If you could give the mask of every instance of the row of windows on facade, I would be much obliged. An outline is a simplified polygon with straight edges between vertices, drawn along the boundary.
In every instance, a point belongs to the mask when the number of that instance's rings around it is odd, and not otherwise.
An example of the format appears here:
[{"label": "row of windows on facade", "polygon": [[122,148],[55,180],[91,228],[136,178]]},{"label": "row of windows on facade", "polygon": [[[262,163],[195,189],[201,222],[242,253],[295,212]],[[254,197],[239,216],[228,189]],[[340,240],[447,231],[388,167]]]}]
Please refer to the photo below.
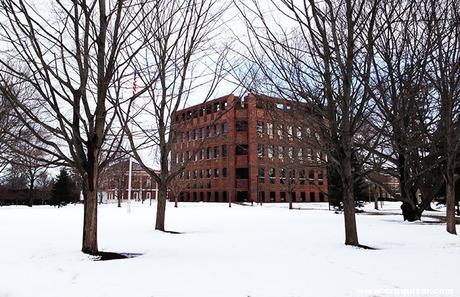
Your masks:
[{"label": "row of windows on facade", "polygon": [[[291,159],[314,161],[314,153],[312,149],[297,148],[291,147],[277,146],[275,150],[275,145],[268,145],[266,149],[264,144],[258,144],[257,151],[258,158],[263,159],[266,154],[268,158],[273,159],[276,155],[280,159],[287,157]],[[176,154],[173,160],[178,164],[188,161],[197,161],[206,159],[210,160],[211,159],[226,158],[228,155],[227,145],[221,145],[223,146],[218,146],[203,148],[196,153],[192,151],[188,151],[176,153]],[[241,144],[235,146],[235,155],[248,155],[248,144]],[[323,161],[327,162],[327,155],[317,150],[316,155],[316,162],[320,163]]]},{"label": "row of windows on facade", "polygon": [[[194,109],[177,113],[175,117],[175,122],[180,122],[189,121],[193,119],[218,112],[227,110],[228,108],[227,100],[225,99],[221,101],[211,102],[207,104],[195,107]],[[246,98],[236,98],[233,103],[235,109],[247,109],[247,102]],[[279,107],[279,104],[276,106]]]},{"label": "row of windows on facade", "polygon": [[190,120],[194,118],[200,117],[202,116],[211,114],[216,112],[223,111],[227,109],[227,100],[221,100],[223,101],[211,102],[208,104],[203,106],[199,106],[192,110],[182,112],[178,113],[175,117],[175,121],[178,122]]},{"label": "row of windows on facade", "polygon": [[[190,201],[195,202],[199,201],[216,202],[228,202],[228,196],[227,191],[217,192],[219,191],[211,192],[207,192],[202,191],[198,192],[181,192],[179,195],[179,201]],[[267,198],[264,191],[258,192],[258,196],[257,200],[261,202],[276,202],[276,192],[272,191],[268,192]],[[296,191],[290,193],[293,202],[307,202],[307,192],[294,192]],[[324,202],[324,193],[319,192],[317,196],[316,192],[311,191],[309,194],[309,202]],[[278,201],[282,202],[286,202],[288,197],[289,193],[283,191],[278,192],[279,196]]]},{"label": "row of windows on facade", "polygon": [[[135,200],[142,199],[143,197],[142,192],[135,191],[131,191],[133,200]],[[107,199],[118,199],[118,197],[119,193],[115,192],[109,192],[108,195]],[[147,199],[147,200],[152,198],[152,193],[150,192],[146,192],[145,199]],[[128,198],[127,197],[127,193],[125,196],[124,192],[122,192],[120,193],[121,197],[119,198],[124,199]]]},{"label": "row of windows on facade", "polygon": [[[210,169],[206,169],[187,171],[181,172],[181,178],[188,180],[189,179],[197,179],[227,177],[227,168],[214,168],[214,170]],[[289,170],[282,168],[278,170],[279,176],[279,182],[282,184],[286,184],[288,180],[292,184],[296,183],[296,178],[300,184],[305,184],[307,179],[307,170],[303,169],[297,171],[293,169]],[[235,179],[249,179],[249,168],[235,168]],[[267,176],[270,183],[274,184],[276,180],[276,169],[272,167],[267,170]],[[259,183],[264,183],[266,175],[264,167],[258,167],[258,179]],[[315,171],[311,169],[308,172],[308,179],[311,185],[315,183]],[[317,177],[318,185],[323,185],[324,175],[322,171],[318,171]]]},{"label": "row of windows on facade", "polygon": [[175,158],[172,159],[178,164],[182,163],[186,161],[195,161],[207,159],[209,160],[214,158],[215,159],[222,157],[222,158],[226,158],[228,154],[227,147],[227,145],[221,145],[223,146],[218,146],[203,148],[198,151],[198,153],[194,153],[193,151],[187,151],[179,153],[176,154]]},{"label": "row of windows on facade", "polygon": [[[261,137],[266,134],[267,134],[269,138],[273,138],[276,131],[277,138],[281,140],[285,137],[291,140],[295,139],[300,140],[310,138],[312,135],[311,129],[307,127],[307,128],[303,129],[302,127],[295,127],[292,125],[288,125],[280,124],[276,125],[270,122],[266,123],[262,121],[256,121],[256,129],[257,135]],[[319,141],[320,139],[319,135],[316,131],[314,134],[316,140]]]},{"label": "row of windows on facade", "polygon": [[[278,146],[268,145],[266,149],[264,144],[258,144],[257,151],[258,158],[262,159],[267,155],[271,159],[275,158],[277,155],[279,159],[283,159],[287,157],[290,159],[295,159],[301,161],[303,160],[314,161],[314,154],[313,150],[309,148],[305,149],[306,148],[301,148]],[[321,163],[322,161],[327,162],[327,154],[317,151],[315,155],[316,162]]]},{"label": "row of windows on facade", "polygon": [[176,139],[177,143],[195,140],[205,139],[227,134],[228,130],[228,126],[226,122],[222,123],[219,123],[205,127],[198,128],[183,132],[177,134]]},{"label": "row of windows on facade", "polygon": [[[266,133],[269,138],[273,138],[275,130],[277,137],[281,140],[285,137],[291,140],[295,138],[298,140],[311,137],[311,132],[310,128],[303,129],[300,127],[294,128],[294,126],[281,124],[276,126],[272,123],[265,123],[262,121],[256,121],[256,132],[261,137]],[[226,122],[203,127],[197,128],[177,134],[176,141],[178,143],[209,138],[227,134],[228,130],[228,126]],[[248,130],[248,121],[236,121],[235,128],[237,132],[244,132]],[[319,142],[319,134],[315,132],[315,137]]]}]

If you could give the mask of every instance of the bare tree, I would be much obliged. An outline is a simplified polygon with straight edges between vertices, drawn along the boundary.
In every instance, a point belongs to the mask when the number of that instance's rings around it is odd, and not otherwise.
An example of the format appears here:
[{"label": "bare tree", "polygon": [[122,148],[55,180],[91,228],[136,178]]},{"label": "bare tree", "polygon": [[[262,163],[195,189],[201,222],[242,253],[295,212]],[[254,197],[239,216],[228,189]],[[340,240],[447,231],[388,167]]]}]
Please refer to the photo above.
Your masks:
[{"label": "bare tree", "polygon": [[[26,0],[0,0],[0,13],[4,21],[0,25],[0,36],[7,44],[7,49],[2,55],[0,63],[3,68],[0,74],[0,91],[14,106],[15,114],[33,135],[45,145],[47,154],[51,155],[56,162],[75,168],[83,179],[84,215],[82,249],[83,253],[98,254],[97,235],[97,198],[98,178],[101,171],[118,149],[120,132],[112,132],[116,118],[114,108],[119,102],[123,77],[130,71],[131,62],[142,47],[145,41],[135,33],[142,22],[141,14],[147,1],[127,0],[100,0],[69,2],[56,1],[49,15]],[[16,84],[24,84],[26,90],[31,90],[31,94],[23,94],[25,98],[4,87],[3,81],[11,80]],[[53,137],[44,139],[29,123],[35,123]],[[30,107],[37,105],[41,108],[38,113]]]},{"label": "bare tree", "polygon": [[447,233],[456,234],[455,208],[455,169],[458,151],[460,148],[460,131],[459,127],[460,105],[460,17],[460,2],[456,0],[446,0],[444,1],[430,1],[428,6],[430,18],[427,21],[427,26],[431,33],[428,37],[428,41],[433,43],[433,49],[428,74],[429,80],[433,85],[440,112],[439,125],[440,130],[443,161],[442,171],[446,186],[446,201]]},{"label": "bare tree", "polygon": [[[398,178],[400,185],[400,195],[393,195],[403,203],[401,207],[405,219],[411,221],[420,219],[423,208],[419,208],[416,193],[421,181],[431,176],[436,153],[433,136],[432,101],[429,95],[431,87],[426,78],[428,59],[431,48],[430,41],[426,38],[428,33],[423,23],[427,18],[424,1],[388,1],[383,3],[380,15],[376,21],[377,27],[382,28],[382,33],[375,40],[375,47],[372,65],[373,73],[371,77],[372,98],[376,106],[375,116],[370,123],[373,129],[380,131],[382,138],[378,146],[371,149],[363,143],[363,149],[373,151],[378,161],[378,166],[372,166],[382,173],[389,174]],[[426,192],[425,197],[431,196]]]},{"label": "bare tree", "polygon": [[[165,216],[167,195],[168,189],[176,176],[185,168],[187,162],[171,170],[169,166],[169,158],[176,136],[173,131],[174,118],[176,111],[185,106],[189,97],[195,89],[206,84],[211,85],[205,90],[202,101],[206,101],[222,78],[225,48],[222,53],[215,55],[213,47],[217,47],[213,40],[225,6],[220,1],[212,0],[182,0],[178,1],[165,1],[154,7],[145,17],[147,21],[141,29],[142,35],[148,35],[152,27],[156,28],[154,36],[147,45],[142,58],[137,60],[136,68],[140,82],[144,85],[150,81],[154,82],[149,86],[147,99],[141,97],[130,101],[127,107],[120,110],[120,117],[125,124],[124,128],[132,148],[134,158],[147,171],[158,186],[158,193],[155,229],[165,231]],[[156,160],[149,160],[143,157],[144,150],[151,150],[156,156]],[[153,169],[153,165],[159,166],[159,174]],[[209,57],[216,57],[212,62]]]},{"label": "bare tree", "polygon": [[359,246],[355,216],[353,187],[352,158],[355,148],[356,134],[366,117],[368,110],[372,108],[369,91],[374,40],[376,33],[375,22],[379,7],[379,1],[348,0],[338,1],[316,1],[312,0],[300,2],[291,0],[271,1],[279,16],[292,25],[292,29],[284,29],[278,19],[272,20],[264,14],[260,4],[254,0],[250,6],[242,2],[238,5],[248,28],[249,39],[247,49],[249,58],[268,80],[267,90],[273,92],[283,98],[309,103],[324,120],[315,122],[322,131],[321,136],[330,152],[330,160],[339,170],[343,187],[343,197],[345,228],[345,244]]}]

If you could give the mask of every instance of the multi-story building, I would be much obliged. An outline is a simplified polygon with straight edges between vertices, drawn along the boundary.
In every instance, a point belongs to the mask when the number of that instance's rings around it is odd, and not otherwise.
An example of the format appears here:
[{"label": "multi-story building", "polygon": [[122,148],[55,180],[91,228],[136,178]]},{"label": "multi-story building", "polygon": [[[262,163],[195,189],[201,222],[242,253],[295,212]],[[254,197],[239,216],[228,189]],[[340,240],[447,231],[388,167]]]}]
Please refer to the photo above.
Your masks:
[{"label": "multi-story building", "polygon": [[[101,190],[102,197],[109,202],[119,200],[117,199],[126,200],[128,196],[129,160],[123,160],[108,166],[102,175]],[[131,200],[140,201],[155,199],[158,192],[156,183],[144,169],[137,163],[133,161],[132,165],[131,184]]]},{"label": "multi-story building", "polygon": [[294,202],[327,201],[327,175],[325,163],[326,154],[308,145],[308,138],[316,135],[313,126],[300,125],[295,118],[288,115],[297,112],[284,100],[250,94],[242,98],[233,95],[229,95],[178,111],[174,116],[173,128],[176,134],[176,141],[173,147],[171,157],[171,167],[186,165],[186,169],[178,178],[175,188],[181,201],[199,201],[226,202],[230,199],[234,202],[248,201],[261,202],[285,202],[291,197]]}]

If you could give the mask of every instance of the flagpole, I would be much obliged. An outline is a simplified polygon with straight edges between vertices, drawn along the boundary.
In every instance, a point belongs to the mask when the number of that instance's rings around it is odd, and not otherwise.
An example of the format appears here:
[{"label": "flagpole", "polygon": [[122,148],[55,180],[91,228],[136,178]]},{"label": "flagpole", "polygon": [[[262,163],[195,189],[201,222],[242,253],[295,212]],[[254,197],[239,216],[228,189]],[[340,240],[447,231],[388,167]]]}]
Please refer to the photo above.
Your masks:
[{"label": "flagpole", "polygon": [[[132,157],[130,153],[129,157],[129,161],[128,178],[128,195],[127,212],[130,213],[131,211],[131,202],[132,182]],[[134,97],[136,94],[136,75],[137,73],[135,69],[134,72],[134,78],[132,87],[133,95]],[[132,132],[132,127],[133,129],[132,121],[130,126],[131,134]]]}]

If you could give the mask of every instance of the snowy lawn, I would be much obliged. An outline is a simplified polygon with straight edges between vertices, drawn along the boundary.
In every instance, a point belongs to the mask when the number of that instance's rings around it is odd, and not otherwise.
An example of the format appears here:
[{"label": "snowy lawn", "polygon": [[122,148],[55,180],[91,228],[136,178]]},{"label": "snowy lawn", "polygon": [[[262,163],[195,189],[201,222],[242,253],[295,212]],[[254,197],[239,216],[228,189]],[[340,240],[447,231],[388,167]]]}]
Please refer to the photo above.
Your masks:
[{"label": "snowy lawn", "polygon": [[[226,204],[198,203],[183,203],[176,209],[169,203],[166,215],[168,229],[182,234],[173,234],[154,231],[153,226],[156,205],[151,205],[133,204],[131,213],[114,205],[101,205],[99,213],[99,246],[101,250],[143,254],[137,258],[107,261],[94,261],[80,252],[82,219],[82,205],[59,208],[49,207],[0,207],[0,297],[11,296],[76,296],[83,297],[90,296],[217,297],[350,296],[460,296],[460,237],[446,234],[444,224],[411,223],[403,222],[401,216],[359,214],[357,218],[360,243],[374,247],[379,250],[365,250],[344,246],[343,216],[327,210],[327,204],[296,204],[303,209],[288,210],[285,204],[269,204],[254,207],[234,205],[230,210]],[[397,213],[399,204],[387,203],[384,208]]]}]

